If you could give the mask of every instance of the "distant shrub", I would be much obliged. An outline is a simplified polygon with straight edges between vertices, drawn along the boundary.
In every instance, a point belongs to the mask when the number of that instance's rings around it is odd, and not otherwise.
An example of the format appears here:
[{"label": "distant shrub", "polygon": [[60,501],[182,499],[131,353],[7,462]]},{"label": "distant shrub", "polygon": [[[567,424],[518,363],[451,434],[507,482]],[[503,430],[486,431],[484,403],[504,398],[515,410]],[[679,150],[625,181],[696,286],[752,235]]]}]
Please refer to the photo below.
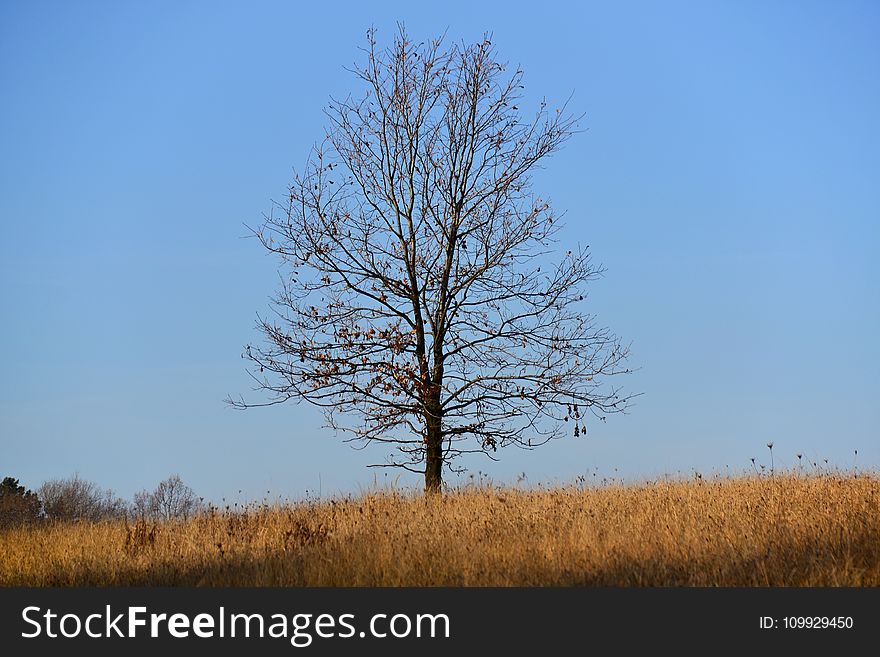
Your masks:
[{"label": "distant shrub", "polygon": [[6,477],[0,483],[0,528],[20,526],[38,521],[41,517],[41,505],[38,495],[22,486],[16,478]]},{"label": "distant shrub", "polygon": [[46,517],[52,520],[66,521],[79,520],[96,521],[121,517],[125,514],[127,503],[110,489],[103,489],[95,483],[81,478],[76,473],[72,478],[48,480],[39,487],[38,494],[42,501]]},{"label": "distant shrub", "polygon": [[184,483],[180,476],[175,474],[160,482],[154,491],[145,490],[135,494],[131,509],[134,516],[138,518],[158,520],[187,519],[198,511],[202,505],[194,490]]}]

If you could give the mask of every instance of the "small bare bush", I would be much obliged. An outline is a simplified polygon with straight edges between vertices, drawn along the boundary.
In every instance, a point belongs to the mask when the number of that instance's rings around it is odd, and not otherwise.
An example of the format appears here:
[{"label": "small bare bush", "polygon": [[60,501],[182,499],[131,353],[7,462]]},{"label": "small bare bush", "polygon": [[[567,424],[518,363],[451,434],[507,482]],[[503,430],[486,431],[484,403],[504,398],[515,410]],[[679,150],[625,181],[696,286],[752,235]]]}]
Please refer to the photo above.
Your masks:
[{"label": "small bare bush", "polygon": [[154,491],[142,491],[135,494],[132,506],[132,512],[137,518],[159,520],[188,519],[201,508],[201,501],[192,488],[185,484],[179,475],[175,474],[160,482]]},{"label": "small bare bush", "polygon": [[55,479],[47,481],[40,486],[37,493],[42,501],[46,517],[51,520],[66,521],[78,520],[95,521],[120,518],[124,515],[127,504],[110,489],[103,489],[93,482],[86,480],[77,475],[64,479]]}]

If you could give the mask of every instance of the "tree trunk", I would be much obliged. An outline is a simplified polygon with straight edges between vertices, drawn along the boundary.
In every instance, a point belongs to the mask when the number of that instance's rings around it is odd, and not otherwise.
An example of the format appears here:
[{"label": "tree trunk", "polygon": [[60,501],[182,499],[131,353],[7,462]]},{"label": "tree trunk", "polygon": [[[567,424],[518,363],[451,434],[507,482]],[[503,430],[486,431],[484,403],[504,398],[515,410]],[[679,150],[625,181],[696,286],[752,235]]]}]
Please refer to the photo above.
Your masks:
[{"label": "tree trunk", "polygon": [[442,442],[442,421],[440,416],[439,405],[436,406],[433,413],[429,412],[426,422],[426,451],[425,474],[425,494],[435,494],[441,492],[443,459]]}]

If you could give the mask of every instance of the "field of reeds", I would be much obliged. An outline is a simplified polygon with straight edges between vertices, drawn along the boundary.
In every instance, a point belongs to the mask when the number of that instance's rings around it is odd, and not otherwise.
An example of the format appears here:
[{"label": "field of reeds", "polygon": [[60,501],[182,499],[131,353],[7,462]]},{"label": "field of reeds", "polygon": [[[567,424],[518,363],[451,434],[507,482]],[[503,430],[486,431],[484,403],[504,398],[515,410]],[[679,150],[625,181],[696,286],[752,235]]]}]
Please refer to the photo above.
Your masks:
[{"label": "field of reeds", "polygon": [[162,523],[134,521],[40,525],[0,531],[0,584],[51,586],[113,585],[304,586],[880,586],[880,478],[872,474],[830,474],[810,477],[791,473],[775,476],[664,481],[634,486],[617,485],[524,490],[478,486],[428,498],[412,493],[373,493],[354,498],[221,510],[213,509],[187,521]]}]

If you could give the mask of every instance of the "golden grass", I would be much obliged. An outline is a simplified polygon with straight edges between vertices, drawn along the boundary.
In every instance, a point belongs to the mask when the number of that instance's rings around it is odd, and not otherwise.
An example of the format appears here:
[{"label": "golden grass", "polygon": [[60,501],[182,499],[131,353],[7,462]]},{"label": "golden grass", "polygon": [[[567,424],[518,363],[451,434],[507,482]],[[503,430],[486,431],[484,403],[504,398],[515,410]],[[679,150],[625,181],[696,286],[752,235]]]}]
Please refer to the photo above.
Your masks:
[{"label": "golden grass", "polygon": [[139,523],[58,524],[0,532],[0,585],[56,586],[105,585],[310,586],[506,586],[511,585],[724,586],[880,586],[880,479],[873,475],[831,475],[808,477],[790,474],[774,477],[662,482],[636,486],[615,485],[596,489],[566,488],[528,491],[487,488],[461,490],[436,498],[390,493],[369,494],[360,498],[205,514],[190,521],[155,525]]}]

